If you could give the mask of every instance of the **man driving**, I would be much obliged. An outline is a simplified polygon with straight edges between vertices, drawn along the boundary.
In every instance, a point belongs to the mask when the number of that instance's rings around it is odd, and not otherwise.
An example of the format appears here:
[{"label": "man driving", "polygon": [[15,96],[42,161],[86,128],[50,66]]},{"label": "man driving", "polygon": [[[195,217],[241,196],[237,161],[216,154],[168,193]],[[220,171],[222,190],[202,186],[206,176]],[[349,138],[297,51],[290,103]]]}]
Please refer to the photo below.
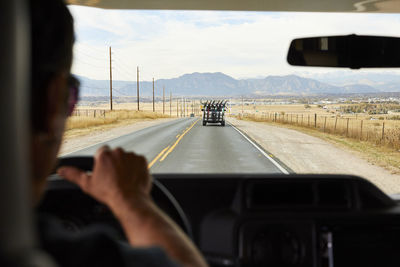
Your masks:
[{"label": "man driving", "polygon": [[[39,231],[42,246],[55,260],[61,266],[193,266],[208,266],[201,254],[192,242],[172,220],[158,208],[151,198],[150,194],[152,183],[145,158],[133,153],[128,153],[120,148],[112,150],[107,147],[102,147],[96,152],[93,170],[90,174],[73,167],[63,167],[57,170],[59,175],[76,184],[87,194],[108,206],[120,223],[130,244],[123,244],[114,240],[104,231],[96,229],[73,235],[63,230],[60,224],[52,219],[40,218]],[[78,98],[79,83],[70,73],[73,55],[74,33],[72,16],[64,3],[60,0],[30,0],[31,20],[31,47],[32,51],[31,70],[31,148],[32,184],[34,200],[38,203],[45,189],[47,177],[54,167],[62,139],[66,120],[73,110]]]}]

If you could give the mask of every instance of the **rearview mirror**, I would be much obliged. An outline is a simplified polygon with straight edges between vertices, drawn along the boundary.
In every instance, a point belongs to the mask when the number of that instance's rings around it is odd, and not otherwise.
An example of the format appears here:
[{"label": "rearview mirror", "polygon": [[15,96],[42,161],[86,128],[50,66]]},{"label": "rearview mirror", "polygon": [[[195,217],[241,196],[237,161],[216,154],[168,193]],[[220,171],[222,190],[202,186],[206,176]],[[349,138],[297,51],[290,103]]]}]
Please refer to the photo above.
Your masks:
[{"label": "rearview mirror", "polygon": [[400,38],[390,37],[366,36],[349,35],[345,36],[337,36],[319,37],[295,39],[291,43],[288,54],[287,60],[290,65],[299,66],[337,67],[346,67],[354,69],[365,68],[378,68],[385,67],[387,68],[400,67]]}]

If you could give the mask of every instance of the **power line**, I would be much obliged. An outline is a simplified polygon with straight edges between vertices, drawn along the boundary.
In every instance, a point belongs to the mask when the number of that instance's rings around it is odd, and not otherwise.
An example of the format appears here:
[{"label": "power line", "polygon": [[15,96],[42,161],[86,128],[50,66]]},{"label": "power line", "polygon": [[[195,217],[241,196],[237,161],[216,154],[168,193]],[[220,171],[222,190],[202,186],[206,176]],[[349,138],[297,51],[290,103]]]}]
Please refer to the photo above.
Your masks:
[{"label": "power line", "polygon": [[98,47],[85,44],[86,43],[79,43],[79,44],[74,46],[74,47],[78,47],[83,48],[88,50],[85,51],[89,51],[92,52],[93,50],[97,50],[99,54],[100,53],[106,55],[107,51],[107,49],[98,48]]},{"label": "power line", "polygon": [[117,56],[114,56],[115,60],[121,65],[124,65],[122,66],[128,69],[132,69],[131,65],[130,67],[129,64],[124,62],[125,61],[121,59]]},{"label": "power line", "polygon": [[105,90],[108,88],[104,87],[99,87],[85,86],[80,86],[80,88],[94,89],[97,90]]},{"label": "power line", "polygon": [[[80,88],[94,89],[97,90],[107,90],[107,89],[106,85],[105,87],[101,87],[85,86],[80,86]],[[118,88],[113,87],[113,90],[121,90],[125,88],[122,87],[116,87]]]},{"label": "power line", "polygon": [[105,67],[101,66],[97,66],[95,65],[82,60],[83,59],[77,58],[74,58],[74,60],[76,59],[78,62],[79,60],[79,62],[92,67],[95,68],[102,69]]},{"label": "power line", "polygon": [[111,45],[109,48],[109,63],[110,79],[110,110],[112,110],[112,54]]},{"label": "power line", "polygon": [[[121,81],[125,82],[123,81],[129,82],[131,79],[131,77],[129,77],[125,74],[121,72],[115,71],[114,72],[114,76],[116,77],[115,80]],[[114,67],[113,70],[115,70]]]},{"label": "power line", "polygon": [[116,65],[122,73],[123,71],[124,73],[129,75],[130,76],[135,76],[136,74],[134,73],[133,68],[129,67],[126,66],[128,65],[121,64],[121,61],[117,60],[114,61],[117,63]]},{"label": "power line", "polygon": [[94,56],[89,54],[90,53],[85,52],[82,50],[79,49],[81,48],[76,48],[76,51],[73,51],[78,53],[80,54],[95,60],[101,61],[105,61],[106,59],[105,57],[101,58],[97,57]]},{"label": "power line", "polygon": [[137,110],[139,111],[140,96],[139,95],[139,67],[137,67]]},{"label": "power line", "polygon": [[124,77],[130,77],[128,78],[133,80],[132,77],[136,76],[132,74],[127,72],[128,71],[124,70],[117,66],[114,66],[113,69],[120,72],[122,74],[127,75]]},{"label": "power line", "polygon": [[113,87],[113,91],[115,91],[120,94],[124,96],[131,97],[131,95],[126,95],[128,94],[123,93],[118,90],[114,88]]},{"label": "power line", "polygon": [[155,112],[155,96],[154,89],[155,91],[154,86],[154,77],[153,80],[153,84],[152,82],[153,86],[152,89],[153,87],[153,92],[152,90],[153,94],[153,99],[152,97],[153,101],[153,112]]},{"label": "power line", "polygon": [[120,65],[116,64],[114,64],[114,67],[121,72],[122,72],[128,75],[128,76],[132,76],[135,77],[136,75],[136,73],[135,72],[131,72],[131,71],[124,68]]},{"label": "power line", "polygon": [[[113,90],[120,95],[123,96],[131,97],[131,95],[128,95],[120,91],[116,88],[113,88],[113,70],[115,71],[114,75],[120,76],[127,79],[129,81],[133,80],[134,75],[131,67],[120,58],[117,53],[113,52],[111,46],[109,46],[109,75],[110,104],[110,110],[114,109],[113,108]],[[105,56],[104,58],[95,56],[92,53],[92,48],[96,47],[90,47],[91,52],[82,46],[77,46],[75,52],[75,57],[79,62],[89,66],[93,68],[103,69],[105,66],[96,66],[97,63],[90,63],[86,61],[96,60],[98,62],[102,61],[107,62],[107,58]],[[140,102],[139,87],[139,81],[140,83],[139,74],[139,66],[137,66],[136,80],[137,82],[137,99],[138,111],[139,109]],[[87,86],[82,86],[82,88],[85,88],[97,90],[103,90],[107,88]],[[163,112],[165,112],[165,89],[163,89]],[[154,91],[153,93],[153,107],[154,105]],[[86,60],[82,60],[82,56],[84,59],[86,56]]]}]

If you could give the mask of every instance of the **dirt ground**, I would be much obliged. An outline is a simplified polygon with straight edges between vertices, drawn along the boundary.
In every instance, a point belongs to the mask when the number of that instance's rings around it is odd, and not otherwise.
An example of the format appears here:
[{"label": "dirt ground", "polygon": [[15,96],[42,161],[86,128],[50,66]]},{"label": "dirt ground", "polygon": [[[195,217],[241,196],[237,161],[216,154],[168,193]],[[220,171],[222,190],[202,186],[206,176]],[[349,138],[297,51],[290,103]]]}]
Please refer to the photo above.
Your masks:
[{"label": "dirt ground", "polygon": [[389,194],[400,193],[400,175],[396,174],[392,174],[384,168],[374,165],[361,158],[351,151],[347,151],[321,139],[293,130],[269,125],[265,123],[237,120],[233,118],[228,118],[229,122],[244,132],[253,139],[266,150],[271,153],[295,172],[298,173],[318,173],[341,174],[350,174],[364,177],[376,185],[385,192]]},{"label": "dirt ground", "polygon": [[64,139],[58,156],[62,156],[95,144],[119,137],[120,136],[142,129],[148,127],[161,123],[176,119],[177,118],[163,118],[159,119],[149,120],[137,122],[133,124],[121,126],[101,131],[97,130],[86,135],[82,136],[75,137],[71,137]]}]

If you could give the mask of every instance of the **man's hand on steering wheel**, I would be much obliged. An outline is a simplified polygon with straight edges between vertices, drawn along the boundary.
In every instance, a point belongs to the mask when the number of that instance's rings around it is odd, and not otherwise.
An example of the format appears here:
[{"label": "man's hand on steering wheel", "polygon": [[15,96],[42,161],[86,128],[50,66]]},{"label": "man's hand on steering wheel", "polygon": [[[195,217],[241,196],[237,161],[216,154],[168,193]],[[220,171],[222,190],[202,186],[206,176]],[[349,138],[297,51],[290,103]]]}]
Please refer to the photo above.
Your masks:
[{"label": "man's hand on steering wheel", "polygon": [[128,202],[132,203],[137,199],[139,203],[150,198],[150,192],[152,184],[148,169],[146,160],[143,156],[139,156],[133,153],[126,153],[123,149],[119,148],[112,150],[107,146],[103,146],[97,152],[94,158],[94,164],[92,173],[86,172],[74,167],[65,166],[58,169],[57,173],[66,179],[78,185],[83,191],[99,201],[109,206],[114,211],[124,203]]},{"label": "man's hand on steering wheel", "polygon": [[88,173],[77,168],[67,166],[58,168],[58,174],[68,180],[76,184],[85,192],[99,201],[108,205],[121,224],[130,243],[134,246],[146,247],[151,246],[159,246],[163,248],[169,256],[184,266],[203,267],[208,265],[196,247],[192,242],[184,233],[164,212],[157,207],[150,197],[150,193],[152,182],[148,170],[146,159],[133,153],[128,153],[119,148],[112,150],[106,146],[98,150],[94,159],[93,173]]}]

